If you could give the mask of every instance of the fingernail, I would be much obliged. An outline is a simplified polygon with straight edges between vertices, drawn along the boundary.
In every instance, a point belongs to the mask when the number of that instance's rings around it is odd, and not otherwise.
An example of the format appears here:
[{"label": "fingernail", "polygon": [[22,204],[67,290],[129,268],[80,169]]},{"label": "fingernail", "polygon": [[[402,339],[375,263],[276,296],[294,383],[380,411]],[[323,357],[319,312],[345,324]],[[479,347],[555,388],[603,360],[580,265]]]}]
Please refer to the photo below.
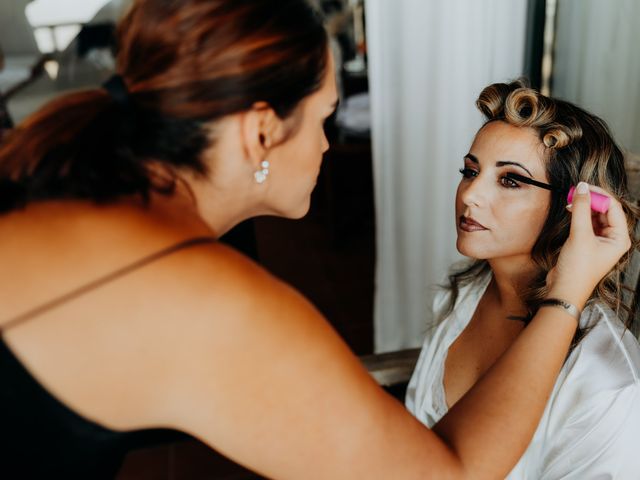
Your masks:
[{"label": "fingernail", "polygon": [[568,204],[565,208],[569,211],[571,212],[572,208],[572,204]]},{"label": "fingernail", "polygon": [[585,182],[579,182],[576,188],[576,192],[579,194],[584,194],[588,193],[589,189],[589,185]]}]

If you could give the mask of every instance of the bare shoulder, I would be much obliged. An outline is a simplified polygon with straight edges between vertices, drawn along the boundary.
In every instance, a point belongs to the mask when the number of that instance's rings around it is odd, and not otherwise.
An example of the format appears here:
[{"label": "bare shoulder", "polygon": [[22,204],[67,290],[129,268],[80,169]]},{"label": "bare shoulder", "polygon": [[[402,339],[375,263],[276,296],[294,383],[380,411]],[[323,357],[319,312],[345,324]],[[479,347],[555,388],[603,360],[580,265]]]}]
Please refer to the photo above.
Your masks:
[{"label": "bare shoulder", "polygon": [[[281,342],[299,335],[291,324],[299,326],[298,332],[322,330],[333,333],[316,310],[296,292],[239,252],[218,242],[186,244],[185,248],[171,249],[190,239],[208,235],[209,231],[159,227],[146,216],[119,210],[100,212],[70,212],[67,205],[62,216],[52,205],[44,213],[37,209],[4,221],[0,226],[13,232],[3,237],[2,260],[8,274],[0,284],[0,296],[3,300],[3,319],[11,319],[105,277],[109,280],[72,297],[29,320],[4,331],[4,338],[32,374],[53,394],[77,412],[112,428],[125,429],[162,424],[167,416],[156,399],[185,391],[185,383],[201,384],[222,379],[230,364],[240,364],[235,357],[278,338]],[[20,264],[25,243],[31,253],[27,264]],[[111,275],[123,269],[127,271],[122,275]]]},{"label": "bare shoulder", "polygon": [[[344,343],[313,305],[293,288],[275,277],[251,260],[228,246],[216,243],[181,251],[145,275],[153,282],[156,292],[158,317],[147,315],[141,325],[146,334],[139,333],[151,350],[153,359],[147,366],[153,369],[159,363],[165,364],[164,377],[154,384],[143,385],[155,396],[161,393],[167,398],[175,394],[173,406],[179,412],[175,422],[190,422],[184,416],[184,411],[201,412],[202,408],[185,408],[185,398],[194,403],[198,401],[213,402],[222,391],[225,398],[237,398],[233,392],[251,385],[261,390],[267,386],[251,377],[268,366],[270,378],[262,378],[273,383],[279,375],[303,365],[315,356],[318,368],[326,368],[326,358],[332,358],[356,369],[361,368]],[[160,417],[173,415],[172,411],[158,411]],[[246,391],[243,396],[260,393]],[[141,277],[137,283],[145,283]],[[197,424],[199,417],[192,419]]]},{"label": "bare shoulder", "polygon": [[[196,339],[205,342],[207,349],[214,344],[221,348],[230,342],[237,341],[246,344],[250,342],[267,343],[278,337],[283,341],[289,342],[301,335],[313,336],[321,330],[328,335],[335,336],[338,343],[342,344],[327,322],[312,304],[295,289],[270,273],[250,259],[233,249],[220,243],[216,243],[185,251],[171,261],[174,265],[167,265],[172,273],[162,287],[167,294],[167,309],[171,306],[170,292],[175,289],[175,282],[169,279],[174,275],[181,280],[180,294],[185,296],[179,303],[190,313],[189,319],[168,317],[164,320],[175,333],[190,336],[199,328],[210,334]],[[187,329],[188,324],[195,329]]]},{"label": "bare shoulder", "polygon": [[157,275],[151,272],[156,282],[156,287],[166,294],[161,297],[161,302],[167,302],[167,308],[180,295],[180,304],[191,313],[190,322],[203,322],[208,325],[215,325],[218,320],[223,321],[232,314],[236,324],[241,324],[243,320],[254,322],[269,314],[274,307],[284,311],[287,305],[310,308],[310,304],[294,289],[273,275],[249,258],[234,249],[218,242],[201,245],[182,250],[168,259],[158,270]]}]

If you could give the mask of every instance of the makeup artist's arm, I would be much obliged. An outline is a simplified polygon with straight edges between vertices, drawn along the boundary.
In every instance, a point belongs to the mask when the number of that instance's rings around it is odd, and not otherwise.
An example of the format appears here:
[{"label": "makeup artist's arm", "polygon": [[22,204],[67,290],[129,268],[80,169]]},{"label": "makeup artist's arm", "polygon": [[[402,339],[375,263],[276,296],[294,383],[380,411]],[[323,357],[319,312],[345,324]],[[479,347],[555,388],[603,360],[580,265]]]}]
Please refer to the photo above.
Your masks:
[{"label": "makeup artist's arm", "polygon": [[[433,429],[455,450],[470,478],[503,478],[511,470],[505,465],[515,464],[525,450],[537,426],[566,355],[577,326],[577,321],[559,308],[540,308],[532,321],[503,356],[449,413]],[[596,237],[593,232],[588,194],[574,196],[570,237],[563,248],[557,266],[549,277],[550,288],[549,297],[564,299],[582,309],[599,280],[609,271],[617,260],[631,245],[627,230],[626,219],[619,203],[614,200],[607,215],[609,226],[602,233],[605,237]],[[485,448],[491,444],[496,448]]]}]

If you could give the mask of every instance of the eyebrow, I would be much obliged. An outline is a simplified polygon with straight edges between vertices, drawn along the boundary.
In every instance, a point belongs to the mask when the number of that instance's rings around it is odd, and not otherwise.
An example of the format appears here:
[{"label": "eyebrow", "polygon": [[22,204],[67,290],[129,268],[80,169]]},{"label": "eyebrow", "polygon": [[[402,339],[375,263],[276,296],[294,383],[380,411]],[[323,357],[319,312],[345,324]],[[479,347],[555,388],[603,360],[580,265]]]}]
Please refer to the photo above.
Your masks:
[{"label": "eyebrow", "polygon": [[[499,161],[495,163],[497,167],[501,167],[511,165],[519,167],[528,173],[530,177],[533,177],[533,174],[525,167],[521,164],[517,162],[511,161]],[[477,164],[479,164],[479,162],[476,156],[470,153],[468,153],[464,157]]]}]

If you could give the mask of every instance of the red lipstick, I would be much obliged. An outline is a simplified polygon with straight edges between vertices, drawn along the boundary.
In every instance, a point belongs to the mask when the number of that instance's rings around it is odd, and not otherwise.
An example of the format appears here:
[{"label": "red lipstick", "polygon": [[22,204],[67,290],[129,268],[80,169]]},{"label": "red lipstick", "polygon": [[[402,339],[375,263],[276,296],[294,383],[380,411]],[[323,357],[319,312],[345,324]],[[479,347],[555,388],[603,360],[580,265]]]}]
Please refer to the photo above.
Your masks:
[{"label": "red lipstick", "polygon": [[470,217],[460,216],[459,221],[459,228],[464,231],[469,232],[488,230],[484,226]]}]

